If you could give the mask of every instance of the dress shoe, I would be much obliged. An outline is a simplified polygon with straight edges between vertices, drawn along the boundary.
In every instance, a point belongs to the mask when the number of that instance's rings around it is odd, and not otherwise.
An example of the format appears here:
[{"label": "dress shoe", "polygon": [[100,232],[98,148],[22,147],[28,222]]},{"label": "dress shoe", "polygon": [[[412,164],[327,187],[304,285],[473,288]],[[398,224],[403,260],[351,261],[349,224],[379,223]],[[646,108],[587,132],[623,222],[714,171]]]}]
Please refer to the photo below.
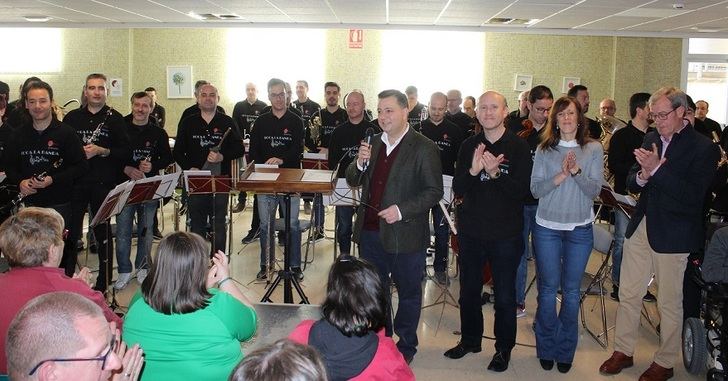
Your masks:
[{"label": "dress shoe", "polygon": [[304,275],[300,267],[291,267],[291,271],[293,275],[298,281],[302,281],[304,279]]},{"label": "dress shoe", "polygon": [[492,359],[487,368],[489,370],[496,372],[502,372],[507,370],[510,358],[510,353],[503,352],[498,350],[494,355]]},{"label": "dress shoe", "polygon": [[233,207],[232,212],[235,213],[239,213],[243,211],[245,207],[245,204],[243,203],[238,203]]},{"label": "dress shoe", "polygon": [[256,275],[256,279],[259,280],[263,280],[267,279],[267,269],[263,267],[261,267],[261,269]]},{"label": "dress shoe", "polygon": [[656,302],[656,297],[648,290],[644,296],[643,297],[643,301],[646,302]]},{"label": "dress shoe", "polygon": [[448,350],[444,354],[444,356],[453,359],[458,359],[464,357],[468,353],[477,353],[481,352],[482,348],[480,346],[476,347],[465,347],[462,343],[458,343],[456,346]]},{"label": "dress shoe", "polygon": [[673,368],[665,368],[659,365],[654,362],[652,362],[649,368],[640,376],[639,381],[664,381],[669,379],[674,376]]},{"label": "dress shoe", "polygon": [[548,371],[553,369],[554,363],[554,361],[553,360],[549,360],[539,359],[540,364],[543,369]]},{"label": "dress shoe", "polygon": [[619,287],[617,286],[612,286],[613,289],[609,296],[610,296],[610,298],[618,302],[620,301],[619,298]]},{"label": "dress shoe", "polygon": [[609,374],[611,375],[620,373],[623,369],[628,368],[633,366],[633,357],[627,355],[623,353],[618,351],[614,351],[611,357],[602,364],[599,369],[599,372],[603,374]]},{"label": "dress shoe", "polygon": [[568,373],[572,366],[572,363],[562,363],[558,362],[557,364],[557,368],[560,373]]},{"label": "dress shoe", "polygon": [[252,230],[252,228],[242,240],[243,245],[244,244],[249,244],[259,238],[259,231],[258,229]]}]

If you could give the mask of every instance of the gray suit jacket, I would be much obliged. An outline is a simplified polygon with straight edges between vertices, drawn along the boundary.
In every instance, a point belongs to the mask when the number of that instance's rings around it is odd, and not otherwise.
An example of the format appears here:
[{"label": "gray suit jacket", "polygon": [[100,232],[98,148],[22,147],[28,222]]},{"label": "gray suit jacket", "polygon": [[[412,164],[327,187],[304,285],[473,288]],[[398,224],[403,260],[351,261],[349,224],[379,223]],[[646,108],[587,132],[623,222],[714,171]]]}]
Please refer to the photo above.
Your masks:
[{"label": "gray suit jacket", "polygon": [[[384,219],[379,220],[380,236],[384,249],[388,252],[409,253],[424,250],[430,243],[429,211],[443,196],[442,170],[438,149],[434,142],[410,128],[401,141],[398,154],[389,174],[381,204],[383,209],[396,203],[402,215],[402,220],[388,225]],[[372,140],[371,163],[364,174],[360,176],[361,172],[357,167],[356,160],[352,161],[346,172],[347,183],[351,186],[361,186],[362,194],[361,198],[362,204],[358,207],[353,240],[358,243],[363,226],[365,213],[370,197],[369,185],[380,150],[386,148],[381,139],[381,134],[376,134]]]}]

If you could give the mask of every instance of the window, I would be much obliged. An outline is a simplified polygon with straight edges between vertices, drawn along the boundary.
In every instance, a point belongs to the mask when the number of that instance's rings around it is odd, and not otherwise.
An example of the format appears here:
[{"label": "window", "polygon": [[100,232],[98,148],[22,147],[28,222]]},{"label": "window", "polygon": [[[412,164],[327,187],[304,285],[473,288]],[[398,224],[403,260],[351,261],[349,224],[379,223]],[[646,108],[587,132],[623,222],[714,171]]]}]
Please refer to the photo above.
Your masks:
[{"label": "window", "polygon": [[0,73],[30,73],[35,74],[58,72],[62,70],[62,38],[60,29],[42,28],[0,28],[0,34],[4,37],[2,41],[0,65]]},{"label": "window", "polygon": [[689,39],[689,46],[687,84],[687,92],[695,101],[704,100],[708,102],[709,106],[707,117],[712,119],[725,126],[728,119],[728,62],[728,39]]},{"label": "window", "polygon": [[297,80],[307,80],[310,88],[309,97],[313,99],[323,98],[323,89],[318,88],[324,83],[325,63],[324,49],[326,36],[324,30],[312,29],[290,29],[236,28],[228,31],[226,74],[227,88],[231,90],[227,95],[233,103],[245,99],[245,85],[249,82],[256,84],[258,91],[258,98],[268,103],[267,86],[268,80],[274,77],[284,80],[292,86],[293,96],[292,102],[295,98],[295,85]]},{"label": "window", "polygon": [[455,32],[408,30],[382,31],[382,60],[380,68],[379,90],[394,88],[404,92],[405,88],[410,85],[417,86],[419,103],[428,104],[431,93],[438,91],[445,93],[451,89],[459,89],[463,97],[471,95],[477,98],[482,92],[484,65],[484,33],[470,32]]}]

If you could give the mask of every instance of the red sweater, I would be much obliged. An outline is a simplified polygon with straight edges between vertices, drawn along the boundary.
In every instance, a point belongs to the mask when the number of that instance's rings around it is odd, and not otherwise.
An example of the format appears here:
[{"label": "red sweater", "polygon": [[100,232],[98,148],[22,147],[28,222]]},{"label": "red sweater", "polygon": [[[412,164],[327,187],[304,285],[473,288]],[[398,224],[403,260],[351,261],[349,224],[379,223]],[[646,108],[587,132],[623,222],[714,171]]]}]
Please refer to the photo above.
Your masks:
[{"label": "red sweater", "polygon": [[[349,380],[374,381],[405,381],[416,380],[414,374],[407,364],[391,338],[385,336],[384,328],[377,333],[379,340],[378,346],[374,357],[369,365],[357,376]],[[307,345],[310,331],[315,321],[313,320],[304,320],[292,331],[288,338],[293,341]]]},{"label": "red sweater", "polygon": [[366,207],[364,221],[363,229],[370,231],[379,231],[379,221],[378,212],[390,206],[391,205],[380,205],[385,191],[390,171],[396,159],[401,144],[398,144],[388,156],[386,153],[386,147],[384,144],[380,149],[371,179],[369,188],[370,196],[368,203],[371,207]]},{"label": "red sweater", "polygon": [[118,328],[121,329],[123,320],[108,307],[104,298],[100,292],[92,290],[83,280],[69,278],[64,274],[63,269],[47,267],[32,267],[30,268],[13,268],[8,272],[0,275],[0,324],[0,374],[7,374],[7,366],[5,352],[5,347],[8,328],[12,320],[27,302],[37,296],[56,291],[64,291],[76,293],[89,299],[101,307],[108,322],[115,321]]}]

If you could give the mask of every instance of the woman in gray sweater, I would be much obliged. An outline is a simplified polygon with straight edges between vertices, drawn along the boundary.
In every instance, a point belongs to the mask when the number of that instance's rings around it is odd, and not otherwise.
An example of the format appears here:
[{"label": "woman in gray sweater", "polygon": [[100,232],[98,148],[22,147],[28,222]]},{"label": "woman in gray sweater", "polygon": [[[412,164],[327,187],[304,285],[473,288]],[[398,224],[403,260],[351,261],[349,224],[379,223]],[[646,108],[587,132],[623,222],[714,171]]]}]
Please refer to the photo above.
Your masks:
[{"label": "woman in gray sweater", "polygon": [[[538,277],[538,302],[535,325],[537,355],[544,370],[551,370],[556,361],[559,372],[565,373],[570,370],[578,340],[578,317],[580,282],[593,246],[592,224],[594,219],[593,200],[600,192],[603,175],[603,150],[600,143],[589,138],[587,125],[579,103],[572,97],[562,97],[556,101],[551,109],[542,141],[536,152],[530,186],[532,194],[539,201],[536,216],[536,225],[533,232]],[[563,293],[561,307],[557,314],[556,305],[556,292],[560,287]]]}]

